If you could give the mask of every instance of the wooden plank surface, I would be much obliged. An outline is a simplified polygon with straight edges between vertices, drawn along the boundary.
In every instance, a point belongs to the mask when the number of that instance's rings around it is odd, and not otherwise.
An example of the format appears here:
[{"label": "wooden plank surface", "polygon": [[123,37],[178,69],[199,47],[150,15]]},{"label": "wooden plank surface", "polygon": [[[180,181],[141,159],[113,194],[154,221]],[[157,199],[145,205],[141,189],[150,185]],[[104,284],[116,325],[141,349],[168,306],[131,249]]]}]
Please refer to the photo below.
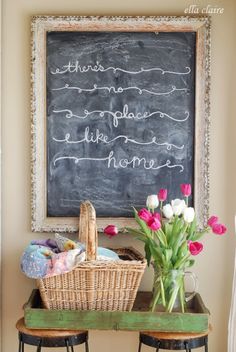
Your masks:
[{"label": "wooden plank surface", "polygon": [[[147,304],[150,297],[150,293],[139,293],[135,305],[134,310],[130,312],[125,312],[117,311],[113,312],[103,311],[49,310],[40,308],[41,304],[38,291],[34,291],[24,308],[25,314],[25,323],[28,328],[35,329],[60,329],[65,330],[69,329],[78,330],[90,329],[103,330],[148,331],[175,332],[203,333],[208,331],[208,321],[209,313],[205,306],[200,304],[199,294],[191,303],[186,313],[174,312],[170,313],[162,312],[155,312],[143,311],[142,304]],[[194,311],[194,305],[198,306],[198,312]]]},{"label": "wooden plank surface", "polygon": [[112,312],[90,311],[51,311],[45,312],[45,310],[31,310],[31,312],[25,312],[25,318],[26,326],[31,328],[60,329],[80,329],[113,330],[144,331],[161,331],[165,332],[169,331],[176,332],[203,332],[208,330],[208,317],[200,315],[175,313],[170,314],[162,313],[153,313],[145,312],[141,313],[135,312]]}]

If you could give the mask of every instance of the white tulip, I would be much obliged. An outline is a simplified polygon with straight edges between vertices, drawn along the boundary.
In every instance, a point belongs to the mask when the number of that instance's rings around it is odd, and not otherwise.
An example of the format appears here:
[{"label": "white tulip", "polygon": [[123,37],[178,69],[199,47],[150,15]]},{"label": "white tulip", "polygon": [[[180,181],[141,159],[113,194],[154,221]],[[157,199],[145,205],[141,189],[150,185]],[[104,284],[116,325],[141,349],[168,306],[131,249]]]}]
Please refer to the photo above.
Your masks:
[{"label": "white tulip", "polygon": [[171,201],[171,205],[173,210],[174,215],[178,215],[177,216],[181,215],[186,207],[186,204],[184,200],[176,199]]},{"label": "white tulip", "polygon": [[184,214],[183,212],[184,219],[187,223],[191,223],[194,219],[195,215],[195,211],[194,208],[190,207],[188,207],[184,209]]},{"label": "white tulip", "polygon": [[149,209],[154,209],[158,207],[159,203],[159,201],[157,195],[150,195],[147,197],[146,204]]},{"label": "white tulip", "polygon": [[165,217],[165,218],[170,219],[172,218],[174,214],[173,211],[172,206],[170,204],[166,204],[165,207],[164,205],[162,210]]}]

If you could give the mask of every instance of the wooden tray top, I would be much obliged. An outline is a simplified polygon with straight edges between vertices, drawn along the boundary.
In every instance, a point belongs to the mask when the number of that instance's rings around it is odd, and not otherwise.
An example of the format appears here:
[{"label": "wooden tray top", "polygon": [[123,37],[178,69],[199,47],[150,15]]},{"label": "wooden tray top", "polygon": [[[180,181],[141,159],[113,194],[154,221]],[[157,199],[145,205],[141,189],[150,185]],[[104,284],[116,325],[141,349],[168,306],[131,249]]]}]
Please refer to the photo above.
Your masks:
[{"label": "wooden tray top", "polygon": [[101,330],[152,331],[173,332],[202,333],[208,331],[209,321],[209,313],[198,292],[192,300],[188,302],[186,313],[175,311],[169,313],[159,310],[151,313],[148,309],[151,297],[151,292],[138,292],[133,308],[131,312],[113,311],[88,311],[66,310],[50,310],[43,308],[39,290],[34,289],[28,301],[24,306],[24,315],[26,327],[33,329],[60,329],[65,330],[69,329],[78,330],[94,329]]}]

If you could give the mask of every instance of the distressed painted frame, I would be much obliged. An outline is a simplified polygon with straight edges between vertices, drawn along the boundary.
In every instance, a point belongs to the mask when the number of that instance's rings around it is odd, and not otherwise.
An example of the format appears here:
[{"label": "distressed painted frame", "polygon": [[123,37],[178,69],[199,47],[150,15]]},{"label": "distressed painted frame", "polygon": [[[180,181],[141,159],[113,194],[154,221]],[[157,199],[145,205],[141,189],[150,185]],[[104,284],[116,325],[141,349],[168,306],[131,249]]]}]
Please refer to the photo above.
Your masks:
[{"label": "distressed painted frame", "polygon": [[[79,219],[75,217],[47,217],[46,203],[47,199],[46,180],[46,33],[50,31],[104,31],[171,32],[191,31],[196,32],[195,98],[195,100],[194,180],[195,197],[194,205],[201,226],[206,223],[209,207],[209,148],[210,90],[210,32],[211,22],[209,16],[195,17],[180,16],[148,17],[101,17],[69,16],[34,16],[31,23],[32,39],[32,84],[31,105],[32,125],[31,123],[32,141],[31,175],[32,189],[32,201],[31,205],[32,211],[32,230],[39,232],[74,232],[78,230]],[[115,223],[121,228],[126,225],[133,226],[135,220],[126,218],[115,218]],[[112,222],[112,218],[97,218],[97,224],[100,229]]]}]

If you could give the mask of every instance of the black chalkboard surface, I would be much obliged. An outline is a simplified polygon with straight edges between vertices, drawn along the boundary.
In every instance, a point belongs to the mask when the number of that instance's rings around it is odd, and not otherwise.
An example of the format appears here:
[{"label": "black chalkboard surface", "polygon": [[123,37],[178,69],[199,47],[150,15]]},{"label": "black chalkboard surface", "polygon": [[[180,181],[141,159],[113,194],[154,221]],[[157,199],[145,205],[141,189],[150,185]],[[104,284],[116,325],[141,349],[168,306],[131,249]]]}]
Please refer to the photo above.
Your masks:
[{"label": "black chalkboard surface", "polygon": [[180,196],[179,185],[186,182],[193,185],[194,165],[195,76],[195,50],[196,36],[194,32],[48,32],[46,41],[47,63],[47,216],[78,216],[80,203],[88,198],[94,205],[99,217],[133,217],[132,206],[139,208],[145,205],[147,195],[158,192],[159,188],[169,188],[169,200]]}]

